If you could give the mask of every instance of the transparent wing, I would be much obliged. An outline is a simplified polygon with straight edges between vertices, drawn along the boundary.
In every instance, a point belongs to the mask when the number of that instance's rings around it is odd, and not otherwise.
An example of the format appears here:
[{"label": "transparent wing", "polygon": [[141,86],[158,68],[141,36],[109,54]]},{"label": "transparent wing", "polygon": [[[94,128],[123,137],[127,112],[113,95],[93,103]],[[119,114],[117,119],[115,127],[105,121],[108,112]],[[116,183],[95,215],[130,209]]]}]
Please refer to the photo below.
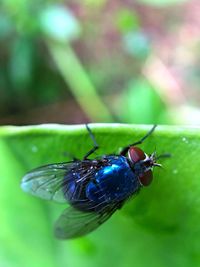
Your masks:
[{"label": "transparent wing", "polygon": [[104,207],[100,212],[83,212],[78,210],[71,206],[64,210],[63,212],[58,219],[55,224],[55,236],[59,239],[69,239],[79,237],[87,234],[91,232],[97,228],[108,219],[112,216],[112,214],[122,205],[118,203],[114,204],[116,205]]},{"label": "transparent wing", "polygon": [[[27,173],[23,178],[21,184],[22,189],[26,192],[44,199],[49,200],[53,200],[62,203],[66,203],[66,200],[64,192],[65,185],[72,181],[76,179],[85,179],[84,171],[87,166],[91,166],[89,161],[86,162],[76,161],[73,162],[61,163],[48,165],[37,168]],[[92,167],[90,173],[88,171],[87,175],[91,175],[92,171]]]}]

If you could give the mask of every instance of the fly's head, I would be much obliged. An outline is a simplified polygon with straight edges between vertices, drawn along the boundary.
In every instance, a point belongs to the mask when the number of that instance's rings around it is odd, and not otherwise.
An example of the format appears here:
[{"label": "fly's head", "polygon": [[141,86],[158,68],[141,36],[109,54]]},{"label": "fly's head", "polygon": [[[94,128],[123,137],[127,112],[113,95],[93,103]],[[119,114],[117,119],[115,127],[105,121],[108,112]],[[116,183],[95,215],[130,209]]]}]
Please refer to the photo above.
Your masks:
[{"label": "fly's head", "polygon": [[139,181],[142,186],[146,186],[150,185],[153,179],[153,172],[152,172],[154,167],[161,167],[161,164],[157,163],[156,161],[158,157],[156,157],[156,153],[155,152],[150,155],[148,155],[141,149],[137,147],[133,146],[131,146],[128,151],[128,157],[130,164],[131,167],[134,172],[139,177]]}]

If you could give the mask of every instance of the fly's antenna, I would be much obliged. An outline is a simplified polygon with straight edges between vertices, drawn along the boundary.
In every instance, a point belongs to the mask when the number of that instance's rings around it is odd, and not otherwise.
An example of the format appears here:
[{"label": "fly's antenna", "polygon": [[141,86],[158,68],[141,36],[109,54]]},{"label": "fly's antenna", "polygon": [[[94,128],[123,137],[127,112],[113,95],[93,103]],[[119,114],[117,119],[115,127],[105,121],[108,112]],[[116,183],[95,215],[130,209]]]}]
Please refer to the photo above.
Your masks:
[{"label": "fly's antenna", "polygon": [[171,154],[169,153],[165,153],[163,154],[162,154],[158,156],[155,157],[155,160],[157,160],[161,158],[170,158],[171,156]]}]

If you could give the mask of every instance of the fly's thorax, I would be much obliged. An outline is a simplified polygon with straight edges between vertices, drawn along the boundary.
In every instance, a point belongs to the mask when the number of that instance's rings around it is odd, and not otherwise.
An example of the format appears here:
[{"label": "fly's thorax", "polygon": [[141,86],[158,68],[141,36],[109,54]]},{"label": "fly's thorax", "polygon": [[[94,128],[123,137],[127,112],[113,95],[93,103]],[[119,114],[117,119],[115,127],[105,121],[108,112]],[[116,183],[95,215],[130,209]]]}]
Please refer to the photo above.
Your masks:
[{"label": "fly's thorax", "polygon": [[89,183],[87,187],[87,197],[91,200],[97,203],[102,201],[102,200],[106,203],[110,203],[122,201],[140,189],[140,185],[137,178],[130,167],[126,157],[122,156],[107,156],[106,158],[107,162],[107,166],[104,166],[95,173],[94,180]]}]

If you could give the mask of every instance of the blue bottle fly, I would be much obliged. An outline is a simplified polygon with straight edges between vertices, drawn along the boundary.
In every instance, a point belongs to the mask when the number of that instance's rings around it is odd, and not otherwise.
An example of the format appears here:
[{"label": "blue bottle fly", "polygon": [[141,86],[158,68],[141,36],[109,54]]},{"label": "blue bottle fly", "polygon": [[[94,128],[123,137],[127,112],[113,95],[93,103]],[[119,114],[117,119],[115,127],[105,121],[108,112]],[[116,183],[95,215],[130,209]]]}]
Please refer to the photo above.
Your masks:
[{"label": "blue bottle fly", "polygon": [[94,230],[109,218],[116,210],[121,208],[128,199],[135,194],[144,186],[148,186],[154,177],[152,171],[154,166],[162,166],[155,161],[159,158],[168,155],[163,155],[156,157],[154,152],[149,156],[141,149],[137,145],[142,143],[154,130],[155,126],[140,140],[123,148],[119,155],[108,155],[93,159],[87,158],[99,148],[96,141],[88,125],[86,127],[95,146],[84,156],[83,160],[74,160],[69,162],[45,165],[29,172],[23,177],[21,185],[22,189],[27,192],[44,199],[51,200],[62,203],[68,203],[68,207],[62,213],[55,224],[55,234],[57,238],[64,239],[79,237],[88,233]]}]

